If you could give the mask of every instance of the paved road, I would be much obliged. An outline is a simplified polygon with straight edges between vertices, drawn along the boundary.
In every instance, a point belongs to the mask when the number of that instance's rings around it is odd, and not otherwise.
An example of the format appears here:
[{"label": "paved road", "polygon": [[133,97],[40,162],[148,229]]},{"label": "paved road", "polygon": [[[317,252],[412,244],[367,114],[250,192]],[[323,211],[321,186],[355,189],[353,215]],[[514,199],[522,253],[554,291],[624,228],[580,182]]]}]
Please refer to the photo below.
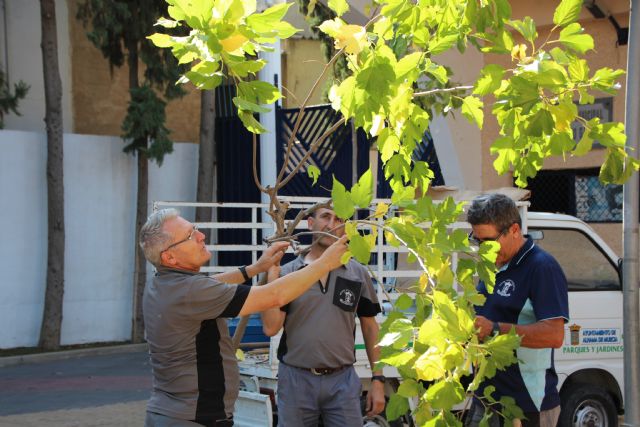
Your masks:
[{"label": "paved road", "polygon": [[143,424],[146,400],[149,395],[151,376],[147,352],[143,350],[139,351],[104,355],[86,355],[60,360],[51,360],[4,367],[0,367],[0,427],[35,426],[139,426]]}]

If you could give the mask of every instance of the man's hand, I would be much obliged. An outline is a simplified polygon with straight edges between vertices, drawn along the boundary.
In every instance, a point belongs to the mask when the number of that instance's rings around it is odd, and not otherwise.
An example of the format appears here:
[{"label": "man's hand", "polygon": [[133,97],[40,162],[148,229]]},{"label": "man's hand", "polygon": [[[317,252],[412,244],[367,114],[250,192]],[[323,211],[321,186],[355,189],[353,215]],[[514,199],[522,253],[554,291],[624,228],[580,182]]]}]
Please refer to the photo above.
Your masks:
[{"label": "man's hand", "polygon": [[493,322],[485,317],[483,316],[476,316],[474,324],[478,331],[477,335],[480,341],[484,341],[487,336],[491,335],[493,327]]},{"label": "man's hand", "polygon": [[253,275],[261,273],[268,271],[270,267],[274,265],[279,263],[283,256],[289,246],[289,242],[282,241],[275,243],[265,250],[256,263],[250,266],[252,269],[251,273]]},{"label": "man's hand", "polygon": [[330,270],[332,270],[342,265],[341,259],[342,255],[346,252],[348,248],[346,244],[347,240],[347,236],[345,235],[340,238],[324,251],[324,253],[316,260],[328,266]]},{"label": "man's hand", "polygon": [[365,411],[367,416],[373,416],[378,414],[384,410],[385,404],[384,387],[384,383],[377,381],[371,381],[371,385],[369,390],[367,394],[367,399]]}]

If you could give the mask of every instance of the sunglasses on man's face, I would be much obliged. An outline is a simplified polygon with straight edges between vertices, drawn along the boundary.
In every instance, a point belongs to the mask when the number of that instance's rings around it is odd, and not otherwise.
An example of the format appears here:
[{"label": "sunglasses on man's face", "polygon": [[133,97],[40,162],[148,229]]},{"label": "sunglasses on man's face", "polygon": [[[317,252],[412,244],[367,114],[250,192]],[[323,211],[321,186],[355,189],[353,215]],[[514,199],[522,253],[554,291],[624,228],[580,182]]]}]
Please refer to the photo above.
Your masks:
[{"label": "sunglasses on man's face", "polygon": [[468,237],[469,242],[474,245],[479,245],[484,242],[491,241],[497,241],[504,235],[508,232],[509,228],[510,227],[508,227],[503,230],[496,236],[491,238],[479,238],[473,235],[473,231],[469,232]]},{"label": "sunglasses on man's face", "polygon": [[193,225],[193,227],[191,231],[188,236],[184,239],[172,244],[163,250],[162,252],[166,251],[185,242],[192,240],[195,234],[198,230],[198,229],[197,225]]}]

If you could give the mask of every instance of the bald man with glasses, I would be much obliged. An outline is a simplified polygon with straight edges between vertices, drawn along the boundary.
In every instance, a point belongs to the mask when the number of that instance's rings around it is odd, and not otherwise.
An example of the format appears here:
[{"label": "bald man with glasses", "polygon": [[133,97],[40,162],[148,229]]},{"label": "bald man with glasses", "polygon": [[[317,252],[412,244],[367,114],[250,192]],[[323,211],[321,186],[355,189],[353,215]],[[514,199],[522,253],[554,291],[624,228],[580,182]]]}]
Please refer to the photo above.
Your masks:
[{"label": "bald man with glasses", "polygon": [[232,427],[234,406],[239,390],[239,375],[237,363],[226,320],[231,317],[242,316],[285,305],[302,294],[312,285],[341,264],[340,260],[346,249],[346,237],[338,240],[318,259],[304,268],[261,287],[237,285],[260,273],[279,269],[279,262],[289,243],[279,241],[266,250],[254,264],[211,277],[200,273],[200,268],[209,262],[211,255],[205,244],[205,237],[196,226],[180,216],[176,209],[163,209],[151,215],[140,231],[140,244],[146,259],[158,269],[153,279],[145,289],[143,299],[145,334],[148,343],[153,376],[153,388],[147,407],[145,427],[186,427],[191,426]]},{"label": "bald man with glasses", "polygon": [[[518,362],[497,373],[494,377],[484,380],[474,395],[483,396],[484,389],[488,386],[496,387],[492,396],[497,400],[504,396],[513,397],[527,418],[520,421],[522,426],[555,427],[560,413],[560,399],[557,388],[558,379],[554,366],[554,348],[562,347],[564,336],[564,323],[569,320],[568,303],[568,289],[565,276],[556,260],[536,245],[531,238],[523,234],[519,212],[513,200],[503,194],[487,194],[474,199],[467,213],[467,219],[472,228],[469,238],[470,243],[480,244],[489,240],[501,244],[496,261],[498,269],[493,293],[489,293],[481,280],[478,285],[478,291],[486,297],[485,305],[476,307],[476,324],[479,339],[484,340],[491,335],[506,334],[513,328],[522,339],[521,346],[517,351]],[[475,397],[464,425],[474,427],[480,425],[486,407]],[[503,425],[498,415],[494,413],[489,420],[489,427],[497,427]]]}]

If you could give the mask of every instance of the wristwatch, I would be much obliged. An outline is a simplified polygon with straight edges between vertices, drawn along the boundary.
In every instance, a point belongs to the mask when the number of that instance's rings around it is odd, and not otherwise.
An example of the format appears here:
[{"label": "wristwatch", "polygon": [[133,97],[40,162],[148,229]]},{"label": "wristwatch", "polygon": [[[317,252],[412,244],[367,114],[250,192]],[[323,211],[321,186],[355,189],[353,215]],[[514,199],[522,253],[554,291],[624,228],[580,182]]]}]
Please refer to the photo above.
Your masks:
[{"label": "wristwatch", "polygon": [[241,266],[238,268],[242,275],[246,283],[247,282],[251,280],[251,279],[246,270],[246,266]]},{"label": "wristwatch", "polygon": [[493,323],[492,330],[492,335],[499,335],[500,333],[500,328],[499,323],[494,321]]},{"label": "wristwatch", "polygon": [[371,380],[372,381],[376,380],[381,382],[385,384],[386,378],[384,375],[372,375]]}]

